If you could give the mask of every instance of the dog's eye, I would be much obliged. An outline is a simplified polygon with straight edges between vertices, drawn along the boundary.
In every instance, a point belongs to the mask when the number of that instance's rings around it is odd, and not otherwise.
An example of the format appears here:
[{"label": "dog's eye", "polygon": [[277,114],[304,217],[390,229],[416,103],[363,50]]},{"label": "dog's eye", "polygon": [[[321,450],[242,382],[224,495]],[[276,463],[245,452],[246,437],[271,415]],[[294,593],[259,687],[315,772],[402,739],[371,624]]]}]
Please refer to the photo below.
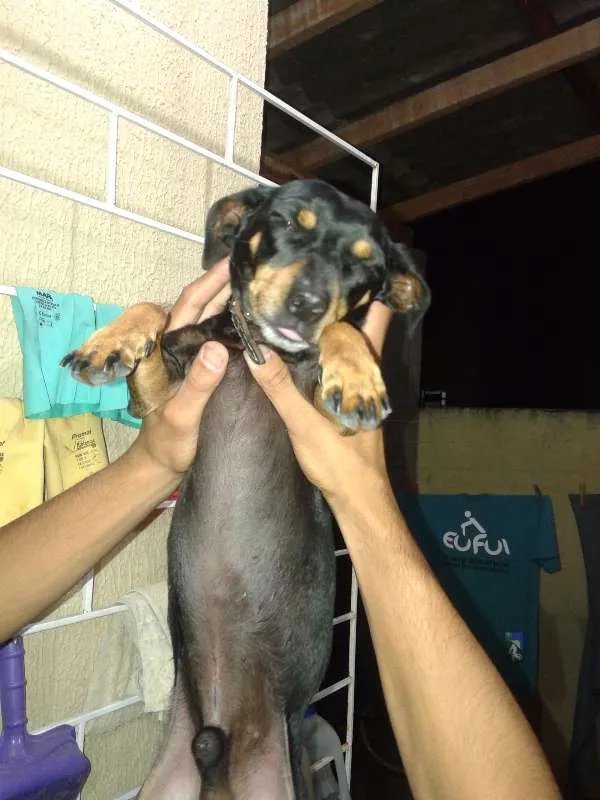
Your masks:
[{"label": "dog's eye", "polygon": [[287,215],[279,212],[272,212],[271,218],[276,224],[289,229],[293,227],[294,223],[293,219]]}]

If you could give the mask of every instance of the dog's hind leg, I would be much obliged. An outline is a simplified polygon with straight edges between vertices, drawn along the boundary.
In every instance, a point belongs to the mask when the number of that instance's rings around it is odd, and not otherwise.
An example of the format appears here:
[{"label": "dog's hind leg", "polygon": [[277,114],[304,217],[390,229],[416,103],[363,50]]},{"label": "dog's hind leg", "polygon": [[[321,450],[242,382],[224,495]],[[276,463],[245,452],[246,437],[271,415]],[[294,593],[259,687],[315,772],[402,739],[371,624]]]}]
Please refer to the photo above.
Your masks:
[{"label": "dog's hind leg", "polygon": [[259,745],[247,747],[248,742],[238,742],[238,748],[233,747],[230,764],[230,783],[233,797],[237,800],[306,800],[306,795],[295,793],[289,757],[289,741],[287,725],[284,714],[272,712],[268,732]]},{"label": "dog's hind leg", "polygon": [[153,767],[138,796],[138,800],[198,800],[201,789],[201,780],[192,752],[192,742],[195,733],[180,675],[176,679],[173,691],[173,697],[166,735],[163,747]]},{"label": "dog's hind leg", "polygon": [[296,800],[307,800],[312,796],[312,792],[308,791],[311,787],[307,785],[307,781],[312,781],[312,772],[309,764],[303,763],[302,736],[303,712],[297,712],[290,715],[287,722],[289,747],[290,763],[294,786]]}]

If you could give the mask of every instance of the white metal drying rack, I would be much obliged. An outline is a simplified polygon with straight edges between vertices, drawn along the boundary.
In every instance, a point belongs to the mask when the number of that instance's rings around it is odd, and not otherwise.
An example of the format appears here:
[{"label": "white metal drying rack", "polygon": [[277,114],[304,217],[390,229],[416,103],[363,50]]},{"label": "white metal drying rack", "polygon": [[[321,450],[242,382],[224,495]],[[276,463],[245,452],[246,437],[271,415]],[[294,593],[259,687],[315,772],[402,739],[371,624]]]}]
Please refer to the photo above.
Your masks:
[{"label": "white metal drying rack", "polygon": [[[106,111],[108,127],[104,200],[100,200],[1,165],[0,177],[35,188],[180,238],[202,244],[205,238],[195,233],[128,210],[116,204],[119,119],[123,119],[247,178],[251,182],[267,185],[277,184],[235,162],[234,153],[238,91],[241,85],[371,168],[370,206],[376,210],[379,178],[379,163],[243,75],[234,71],[189,40],[126,0],[106,0],[210,65],[228,77],[227,114],[224,155],[220,155],[86,89],[33,64],[6,50],[0,48],[0,60],[37,78],[74,95]],[[346,740],[343,745],[347,776],[350,784],[353,734],[357,600],[358,592],[356,576],[353,569],[350,596],[350,611],[335,618],[334,625],[349,623],[349,644],[348,675],[317,693],[312,701],[316,702],[338,691],[347,690]],[[80,592],[81,608],[79,613],[62,618],[42,621],[25,629],[27,635],[125,611],[126,607],[120,603],[100,609],[93,609],[94,575],[90,574],[84,581]],[[76,726],[78,744],[84,750],[86,722],[142,701],[141,697],[133,696],[59,722]],[[16,295],[15,287],[0,285],[0,294]],[[140,788],[136,787],[116,800],[125,800],[135,797]],[[332,758],[324,758],[311,766],[316,772]],[[348,550],[336,550],[336,557],[348,557]],[[164,508],[174,505],[174,501],[165,501]],[[39,732],[60,723],[54,721]]]}]

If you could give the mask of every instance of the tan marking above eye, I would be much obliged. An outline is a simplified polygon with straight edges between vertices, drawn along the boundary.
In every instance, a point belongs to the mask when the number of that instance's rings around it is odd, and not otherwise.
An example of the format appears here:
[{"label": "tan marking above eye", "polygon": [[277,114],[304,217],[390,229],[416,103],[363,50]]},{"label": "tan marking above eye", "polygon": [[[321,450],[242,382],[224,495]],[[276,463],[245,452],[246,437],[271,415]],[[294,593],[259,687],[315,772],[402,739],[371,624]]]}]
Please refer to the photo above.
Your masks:
[{"label": "tan marking above eye", "polygon": [[365,259],[371,256],[372,250],[371,244],[367,240],[363,239],[359,239],[352,244],[351,251],[357,258]]},{"label": "tan marking above eye", "polygon": [[249,248],[252,254],[255,255],[261,242],[262,234],[261,232],[257,232],[250,238],[249,243]]},{"label": "tan marking above eye", "polygon": [[354,307],[357,308],[369,302],[371,298],[371,291],[367,290],[355,305]]},{"label": "tan marking above eye", "polygon": [[308,230],[311,230],[315,228],[317,224],[317,217],[315,213],[311,210],[307,208],[303,208],[298,212],[297,217],[298,221],[302,227]]}]

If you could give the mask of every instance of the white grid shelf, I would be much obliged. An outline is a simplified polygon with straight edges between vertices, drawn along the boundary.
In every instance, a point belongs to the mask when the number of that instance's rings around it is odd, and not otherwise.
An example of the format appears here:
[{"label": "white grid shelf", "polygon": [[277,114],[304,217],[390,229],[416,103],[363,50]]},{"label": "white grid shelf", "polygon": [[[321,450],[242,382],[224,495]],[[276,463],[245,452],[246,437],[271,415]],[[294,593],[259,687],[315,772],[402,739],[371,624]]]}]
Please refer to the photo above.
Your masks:
[{"label": "white grid shelf", "polygon": [[[113,4],[222,73],[228,78],[227,109],[224,155],[220,155],[156,123],[102,97],[82,86],[69,81],[6,50],[0,49],[0,60],[22,71],[104,110],[106,114],[107,135],[104,198],[99,199],[0,165],[0,177],[130,221],[187,240],[202,244],[205,238],[195,233],[131,211],[117,204],[117,180],[119,121],[126,120],[175,144],[246,178],[251,182],[264,185],[276,185],[271,181],[235,162],[234,151],[237,121],[236,115],[239,87],[242,86],[364,163],[371,169],[370,206],[375,211],[377,203],[379,172],[379,163],[326,129],[254,82],[232,69],[186,38],[126,0],[104,0]],[[356,576],[352,570],[350,598],[350,611],[335,618],[334,625],[349,622],[349,651],[347,676],[317,693],[313,699],[314,703],[336,692],[347,691],[346,737],[343,746],[347,775],[350,784],[353,734],[356,632],[356,621],[358,590]],[[80,612],[61,618],[45,620],[25,628],[24,634],[29,635],[123,612],[127,608],[120,604],[98,609],[93,609],[94,577],[93,572],[83,580],[80,592]],[[88,721],[104,716],[141,701],[140,696],[132,696],[94,710],[52,723],[38,733],[63,722],[75,726],[79,745],[84,750],[86,725]],[[138,794],[138,786],[115,800],[127,800]],[[0,286],[0,294],[16,294],[13,286]],[[319,769],[332,759],[325,758],[312,765],[313,770]],[[335,551],[338,558],[349,557],[346,548]],[[172,507],[172,501],[162,507]]]}]

